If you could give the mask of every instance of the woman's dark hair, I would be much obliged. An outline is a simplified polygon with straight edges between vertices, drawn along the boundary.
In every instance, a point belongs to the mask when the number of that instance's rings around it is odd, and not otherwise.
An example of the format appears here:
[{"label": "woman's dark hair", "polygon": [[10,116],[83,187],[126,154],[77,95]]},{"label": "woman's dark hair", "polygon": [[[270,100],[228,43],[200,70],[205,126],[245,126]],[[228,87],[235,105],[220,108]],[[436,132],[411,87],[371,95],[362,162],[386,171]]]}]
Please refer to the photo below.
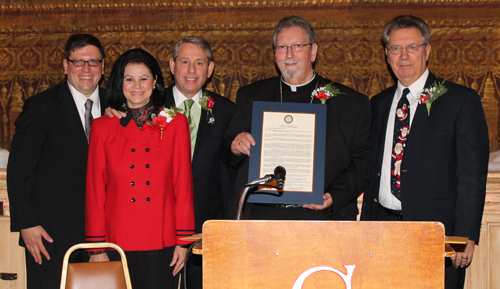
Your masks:
[{"label": "woman's dark hair", "polygon": [[144,64],[150,71],[154,78],[156,78],[156,82],[155,87],[152,92],[151,99],[155,107],[159,107],[163,106],[166,99],[165,92],[165,86],[164,81],[160,67],[156,59],[151,54],[144,50],[140,49],[131,49],[122,54],[116,61],[113,66],[106,89],[106,96],[109,106],[115,110],[124,111],[127,109],[123,106],[127,101],[123,93],[123,84],[125,67],[129,64]]}]

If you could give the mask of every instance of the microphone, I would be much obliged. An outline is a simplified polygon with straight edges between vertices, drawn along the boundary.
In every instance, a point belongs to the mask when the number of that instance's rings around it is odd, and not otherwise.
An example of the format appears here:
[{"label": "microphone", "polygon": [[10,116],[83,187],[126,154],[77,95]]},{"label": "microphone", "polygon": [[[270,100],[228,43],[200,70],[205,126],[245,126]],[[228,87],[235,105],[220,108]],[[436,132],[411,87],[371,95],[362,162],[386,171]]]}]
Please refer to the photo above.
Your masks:
[{"label": "microphone", "polygon": [[274,174],[268,174],[261,178],[255,179],[249,182],[245,185],[241,191],[241,196],[240,196],[236,214],[236,220],[241,220],[242,213],[244,205],[246,201],[246,197],[250,189],[261,184],[270,182],[275,179],[277,186],[265,184],[262,186],[273,187],[279,190],[283,189],[285,178],[286,172],[285,168],[281,166],[277,166],[274,171]]},{"label": "microphone", "polygon": [[277,185],[276,189],[281,190],[282,190],[284,186],[284,182],[286,178],[286,172],[285,168],[281,166],[277,166],[274,170],[274,177],[277,183]]}]

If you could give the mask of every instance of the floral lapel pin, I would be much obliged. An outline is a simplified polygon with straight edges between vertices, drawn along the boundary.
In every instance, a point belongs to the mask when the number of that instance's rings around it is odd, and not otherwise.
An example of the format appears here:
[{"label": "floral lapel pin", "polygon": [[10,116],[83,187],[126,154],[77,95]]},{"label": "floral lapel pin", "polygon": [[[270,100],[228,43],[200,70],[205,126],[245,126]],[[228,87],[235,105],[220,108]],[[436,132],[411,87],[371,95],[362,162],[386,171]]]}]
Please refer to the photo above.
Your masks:
[{"label": "floral lapel pin", "polygon": [[154,132],[159,131],[160,131],[160,139],[162,139],[163,130],[164,130],[167,124],[171,122],[174,118],[175,114],[179,111],[177,110],[179,109],[173,108],[168,109],[164,107],[160,107],[158,115],[153,113],[151,114],[152,120],[153,121],[148,121],[147,123]]},{"label": "floral lapel pin", "polygon": [[204,91],[202,96],[200,99],[200,104],[202,108],[202,109],[207,110],[209,111],[210,115],[208,123],[212,125],[215,121],[215,119],[212,114],[212,109],[215,103],[212,97],[210,97],[207,91]]},{"label": "floral lapel pin", "polygon": [[312,93],[312,97],[316,97],[320,100],[322,104],[325,104],[328,99],[344,93],[341,92],[338,88],[333,85],[333,81],[325,86],[315,89]]},{"label": "floral lapel pin", "polygon": [[432,103],[438,99],[441,96],[447,92],[447,88],[444,85],[444,79],[442,82],[438,83],[435,81],[431,87],[425,89],[421,92],[418,100],[419,104],[425,104],[428,112],[428,116],[430,116],[431,107]]}]

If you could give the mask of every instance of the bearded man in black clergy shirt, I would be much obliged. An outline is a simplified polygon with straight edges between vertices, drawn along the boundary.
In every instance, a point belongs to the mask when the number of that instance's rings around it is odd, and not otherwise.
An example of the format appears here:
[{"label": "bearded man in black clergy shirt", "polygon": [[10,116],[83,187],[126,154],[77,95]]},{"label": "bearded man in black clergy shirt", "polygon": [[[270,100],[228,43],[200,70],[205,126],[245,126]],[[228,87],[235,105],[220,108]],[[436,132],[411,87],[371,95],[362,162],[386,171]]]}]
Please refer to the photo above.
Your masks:
[{"label": "bearded man in black clergy shirt", "polygon": [[[369,183],[370,110],[369,101],[367,97],[341,84],[333,83],[343,94],[330,98],[326,103],[327,107],[325,172],[323,204],[296,205],[290,206],[248,203],[245,209],[244,218],[251,219],[310,220],[355,220],[358,213],[357,197]],[[248,171],[250,147],[256,144],[251,134],[252,106],[254,101],[313,103],[320,103],[319,99],[311,97],[313,90],[326,85],[332,81],[323,78],[314,71],[313,66],[318,49],[313,28],[306,19],[296,16],[282,18],[275,29],[273,39],[275,50],[275,62],[282,76],[259,81],[239,89],[237,93],[236,112],[227,130],[224,145],[223,160],[228,164],[239,169],[235,187],[236,201],[239,197],[239,193],[248,180]],[[234,212],[237,202],[234,201]]]},{"label": "bearded man in black clergy shirt", "polygon": [[[389,88],[372,98],[372,171],[371,182],[365,193],[361,220],[398,221],[438,221],[444,223],[446,236],[462,236],[470,238],[464,252],[459,252],[447,262],[445,269],[445,288],[463,288],[465,277],[465,269],[472,260],[474,244],[478,242],[485,197],[489,146],[487,126],[481,102],[476,91],[447,81],[442,84],[448,91],[436,99],[429,108],[423,103],[418,104],[424,89],[443,83],[426,68],[431,49],[429,28],[423,19],[409,15],[403,15],[395,18],[386,24],[383,35],[387,60],[398,81],[397,85]],[[400,130],[399,120],[409,118],[405,129]],[[393,142],[393,137],[405,142]],[[396,117],[398,111],[407,111]],[[404,130],[406,138],[399,132]]]}]

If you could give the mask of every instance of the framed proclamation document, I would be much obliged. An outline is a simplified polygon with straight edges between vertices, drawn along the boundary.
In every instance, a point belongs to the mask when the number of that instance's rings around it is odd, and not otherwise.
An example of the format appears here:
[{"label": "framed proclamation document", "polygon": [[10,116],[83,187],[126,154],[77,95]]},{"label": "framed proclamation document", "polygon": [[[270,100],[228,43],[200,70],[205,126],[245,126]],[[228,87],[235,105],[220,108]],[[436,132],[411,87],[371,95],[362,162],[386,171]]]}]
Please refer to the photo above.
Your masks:
[{"label": "framed proclamation document", "polygon": [[279,191],[273,188],[260,187],[255,191],[251,191],[248,197],[248,202],[261,203],[294,204],[323,204],[325,161],[326,109],[326,105],[319,104],[264,102],[253,102],[252,133],[257,145],[251,147],[249,166],[249,181],[273,173],[276,166],[283,166],[286,170],[286,178],[283,190]]}]

